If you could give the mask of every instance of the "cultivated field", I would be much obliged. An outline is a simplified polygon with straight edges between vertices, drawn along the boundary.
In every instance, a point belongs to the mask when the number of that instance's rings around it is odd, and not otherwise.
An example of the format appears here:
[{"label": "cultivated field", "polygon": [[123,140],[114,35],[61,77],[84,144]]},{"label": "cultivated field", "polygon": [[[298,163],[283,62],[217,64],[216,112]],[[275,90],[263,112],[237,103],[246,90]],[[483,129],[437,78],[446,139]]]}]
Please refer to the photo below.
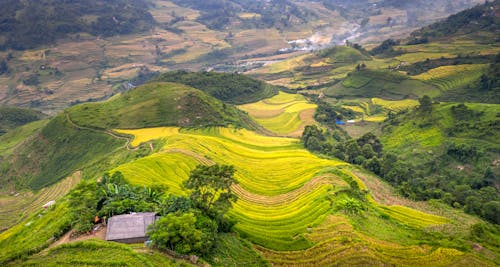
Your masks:
[{"label": "cultivated field", "polygon": [[25,219],[29,216],[43,209],[42,206],[48,202],[53,200],[57,200],[65,195],[75,186],[80,182],[80,171],[71,176],[49,187],[44,188],[37,192],[27,191],[16,193],[15,192],[8,195],[0,195],[0,230],[8,228]]},{"label": "cultivated field", "polygon": [[[235,226],[241,237],[249,239],[271,264],[279,266],[311,266],[353,263],[375,264],[388,263],[412,266],[431,262],[446,265],[459,262],[478,263],[476,259],[465,253],[449,248],[437,248],[419,244],[409,238],[413,233],[429,227],[450,223],[449,219],[429,214],[401,205],[387,206],[368,197],[365,214],[375,221],[377,229],[400,229],[386,236],[377,236],[374,229],[358,229],[355,216],[337,210],[335,206],[348,196],[343,192],[350,189],[349,181],[356,181],[361,190],[368,189],[354,173],[345,168],[347,164],[333,160],[322,159],[304,150],[296,139],[262,136],[250,131],[227,128],[213,128],[201,130],[170,128],[154,128],[133,130],[119,130],[120,133],[135,136],[134,145],[156,139],[163,139],[164,148],[158,153],[118,167],[113,171],[120,171],[134,184],[166,184],[175,194],[185,194],[180,184],[188,177],[189,171],[199,164],[230,164],[235,166],[238,184],[232,187],[239,198],[228,215],[239,222]],[[287,101],[282,96],[269,102],[275,105],[286,105]]]},{"label": "cultivated field", "polygon": [[469,85],[473,82],[478,80],[487,68],[489,66],[486,64],[463,64],[465,65],[460,65],[444,66],[432,69],[424,73],[412,77],[424,81],[425,81],[439,88],[444,91],[458,88]]},{"label": "cultivated field", "polygon": [[305,126],[315,123],[313,117],[316,106],[317,105],[308,103],[306,99],[302,95],[296,94],[291,94],[280,92],[278,95],[271,98],[254,103],[239,106],[239,108],[249,113],[250,116],[267,129],[282,136],[297,137],[301,135]]}]

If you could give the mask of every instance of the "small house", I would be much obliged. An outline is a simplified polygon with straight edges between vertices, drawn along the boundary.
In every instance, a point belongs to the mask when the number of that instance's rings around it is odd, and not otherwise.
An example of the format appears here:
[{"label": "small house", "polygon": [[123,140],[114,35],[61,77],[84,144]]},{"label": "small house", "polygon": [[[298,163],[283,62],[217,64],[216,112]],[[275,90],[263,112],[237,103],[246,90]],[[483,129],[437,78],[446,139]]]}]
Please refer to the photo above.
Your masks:
[{"label": "small house", "polygon": [[148,229],[148,226],[154,223],[157,217],[155,213],[151,212],[144,212],[142,213],[134,213],[114,216],[109,219],[107,224],[106,239],[108,241],[112,241],[124,243],[139,243],[144,242],[148,239],[146,234]]}]

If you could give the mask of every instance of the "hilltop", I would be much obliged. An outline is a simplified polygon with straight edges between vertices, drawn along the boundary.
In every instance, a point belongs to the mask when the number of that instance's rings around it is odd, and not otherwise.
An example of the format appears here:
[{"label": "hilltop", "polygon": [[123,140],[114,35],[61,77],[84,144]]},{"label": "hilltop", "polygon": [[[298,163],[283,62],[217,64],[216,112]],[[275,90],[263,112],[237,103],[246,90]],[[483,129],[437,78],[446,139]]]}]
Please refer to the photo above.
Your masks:
[{"label": "hilltop", "polygon": [[198,89],[222,101],[233,104],[243,104],[257,101],[277,95],[279,88],[249,77],[248,76],[234,73],[199,72],[176,71],[162,74],[152,80],[155,81],[172,82],[184,84]]}]

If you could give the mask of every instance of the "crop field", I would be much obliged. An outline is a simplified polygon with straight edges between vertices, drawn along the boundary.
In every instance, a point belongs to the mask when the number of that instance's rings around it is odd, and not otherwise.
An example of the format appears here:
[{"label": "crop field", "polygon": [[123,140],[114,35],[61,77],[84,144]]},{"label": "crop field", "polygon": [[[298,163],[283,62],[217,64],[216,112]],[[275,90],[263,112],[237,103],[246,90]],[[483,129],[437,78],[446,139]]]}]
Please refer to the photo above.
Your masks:
[{"label": "crop field", "polygon": [[385,266],[389,265],[404,266],[448,266],[458,262],[462,264],[466,263],[474,265],[480,265],[484,263],[473,257],[457,250],[444,248],[434,248],[430,246],[413,245],[403,246],[396,243],[378,240],[365,235],[356,231],[351,225],[348,219],[342,215],[329,215],[320,226],[316,227],[309,233],[304,235],[316,244],[312,247],[304,250],[292,251],[275,251],[260,247],[256,247],[264,256],[269,261],[272,266],[351,266],[355,265],[372,266]]},{"label": "crop field", "polygon": [[280,135],[286,136],[297,137],[301,135],[303,130],[306,125],[315,124],[313,117],[315,107],[317,105],[308,103],[306,99],[302,95],[296,94],[290,94],[282,92],[272,98],[253,103],[239,106],[239,108],[249,113],[250,116],[267,129]]},{"label": "crop field", "polygon": [[375,105],[383,107],[383,108],[388,110],[397,112],[402,110],[409,109],[416,107],[419,104],[417,100],[412,99],[398,100],[394,101],[390,100],[386,100],[379,98],[372,98],[371,101],[373,105]]},{"label": "crop field", "polygon": [[78,172],[73,175],[49,187],[46,187],[37,192],[20,192],[14,195],[4,196],[0,195],[0,229],[4,229],[10,227],[34,213],[43,209],[42,206],[52,200],[57,200],[68,193],[71,189],[79,183],[80,179],[80,173]]},{"label": "crop field", "polygon": [[425,81],[436,86],[442,90],[445,91],[465,86],[479,79],[484,72],[487,67],[487,64],[466,64],[464,65],[444,66],[429,70],[429,71],[413,77],[419,80]]},{"label": "crop field", "polygon": [[[398,112],[407,109],[411,109],[418,106],[418,101],[413,99],[395,100],[387,100],[379,98],[373,98],[368,100],[360,99],[341,101],[340,105],[344,108],[351,110],[359,114],[355,119],[358,120],[362,120],[368,122],[380,122],[386,120],[388,112]],[[341,103],[346,102],[343,104]]]},{"label": "crop field", "polygon": [[[443,248],[434,249],[428,246],[399,244],[398,242],[378,239],[357,230],[350,223],[347,215],[336,211],[332,208],[339,199],[343,198],[343,191],[351,188],[345,179],[354,179],[362,190],[367,188],[360,179],[348,169],[343,168],[347,163],[319,158],[303,149],[297,139],[262,136],[250,131],[230,128],[184,129],[167,127],[161,128],[130,130],[116,130],[123,134],[134,135],[134,146],[155,139],[163,139],[164,147],[158,153],[118,167],[113,171],[121,171],[127,179],[136,184],[164,184],[169,186],[172,193],[185,194],[180,184],[188,177],[190,171],[198,164],[230,164],[235,166],[236,172],[235,176],[239,183],[232,187],[239,198],[228,215],[238,222],[235,226],[241,237],[253,242],[261,254],[272,264],[278,266],[305,266],[345,264],[355,262],[379,265],[383,262],[402,265],[419,265],[423,262],[439,262],[445,265],[465,259],[475,262],[469,255],[453,249]],[[387,206],[371,201],[369,206],[373,211],[388,216],[381,224],[394,225],[404,224],[410,231],[448,223],[448,219],[428,214],[403,206]],[[286,106],[288,99],[282,95],[267,102],[271,104]]]}]

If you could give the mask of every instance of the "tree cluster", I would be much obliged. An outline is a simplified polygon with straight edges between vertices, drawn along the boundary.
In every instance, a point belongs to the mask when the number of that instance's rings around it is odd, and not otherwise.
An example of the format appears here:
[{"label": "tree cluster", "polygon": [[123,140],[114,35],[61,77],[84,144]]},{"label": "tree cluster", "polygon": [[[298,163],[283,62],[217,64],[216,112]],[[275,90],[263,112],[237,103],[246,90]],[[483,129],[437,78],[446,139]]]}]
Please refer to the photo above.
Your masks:
[{"label": "tree cluster", "polygon": [[155,212],[162,217],[149,229],[148,234],[155,247],[171,250],[181,254],[195,253],[204,255],[208,254],[213,247],[217,233],[231,231],[234,222],[224,216],[238,198],[231,190],[231,185],[236,182],[234,178],[234,167],[223,165],[204,166],[200,165],[194,169],[184,184],[191,194],[187,197],[165,194],[167,188],[160,186],[135,186],[128,183],[120,172],[116,172],[112,175],[106,174],[96,182],[84,182],[78,185],[69,195],[69,202],[73,212],[73,220],[72,227],[75,233],[85,233],[92,229],[95,216],[106,217],[133,212]]},{"label": "tree cluster", "polygon": [[[463,143],[450,140],[444,146],[444,153],[435,155],[428,161],[405,159],[393,152],[385,151],[379,139],[371,133],[366,134],[358,139],[352,139],[344,135],[343,138],[334,138],[335,128],[331,127],[327,130],[323,130],[316,126],[307,126],[302,136],[302,142],[307,149],[313,152],[338,158],[347,162],[359,165],[394,185],[404,196],[419,200],[439,199],[455,208],[463,208],[466,212],[478,215],[493,223],[500,224],[500,205],[498,187],[498,177],[493,169],[480,167],[482,160],[489,152],[472,143]],[[498,123],[479,120],[483,114],[472,110],[463,104],[459,104],[449,108],[454,122],[444,130],[451,137],[476,135],[477,132],[492,136],[500,130]],[[425,121],[418,127],[430,127],[438,121],[433,117],[440,116],[433,111],[432,100],[426,96],[420,100],[421,106],[412,112],[402,112],[398,114],[391,114],[385,124],[383,131],[388,131],[409,119]],[[473,166],[478,166],[467,172],[455,171],[448,166],[457,163]]]}]

